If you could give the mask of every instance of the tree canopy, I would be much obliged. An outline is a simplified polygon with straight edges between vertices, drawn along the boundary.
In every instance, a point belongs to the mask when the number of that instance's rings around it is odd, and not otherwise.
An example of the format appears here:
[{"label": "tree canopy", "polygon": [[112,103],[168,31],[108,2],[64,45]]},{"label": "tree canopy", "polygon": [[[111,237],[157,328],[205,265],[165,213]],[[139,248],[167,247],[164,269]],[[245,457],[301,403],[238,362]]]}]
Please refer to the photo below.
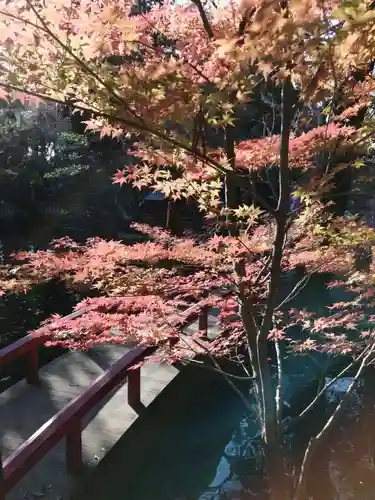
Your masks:
[{"label": "tree canopy", "polygon": [[[46,3],[33,0],[0,1],[0,86],[3,98],[11,99],[14,94],[71,106],[88,116],[85,129],[129,143],[126,150],[135,160],[119,169],[113,179],[115,183],[162,192],[169,200],[194,199],[207,220],[207,233],[176,238],[165,230],[139,226],[153,241],[131,245],[94,238],[82,246],[67,238],[55,242],[49,250],[18,255],[19,267],[2,269],[2,293],[21,290],[43,280],[59,277],[74,287],[99,290],[100,296],[88,298],[76,306],[85,313],[70,321],[55,316],[41,328],[51,333],[51,342],[75,348],[89,347],[100,341],[157,343],[161,358],[172,360],[206,354],[215,370],[220,371],[219,360],[226,356],[239,365],[255,390],[272,499],[305,498],[306,474],[316,447],[329,431],[333,418],[311,439],[296,477],[286,486],[285,426],[283,411],[282,359],[289,353],[311,351],[350,355],[358,377],[373,360],[374,342],[372,308],[374,266],[359,267],[358,249],[372,252],[374,233],[361,215],[343,216],[332,211],[332,193],[338,174],[354,172],[361,188],[369,179],[360,173],[364,163],[371,179],[371,164],[365,160],[372,153],[374,128],[372,106],[375,21],[375,13],[366,1],[345,2],[329,0],[251,0],[219,2],[195,0],[190,4],[168,2],[151,6],[147,12],[138,12],[131,1],[56,0]],[[334,273],[330,287],[344,287],[347,300],[333,304],[327,316],[288,305],[314,272]],[[173,350],[169,339],[180,339],[180,330],[170,324],[170,317],[184,317],[183,311],[193,302],[201,308],[220,307],[221,334],[212,342],[201,332],[191,338],[187,348],[181,340]],[[256,179],[277,172],[266,196]],[[268,343],[274,343],[277,354],[276,373],[268,357]],[[251,112],[248,135],[239,132],[239,122]],[[332,415],[338,415],[356,384],[352,384]],[[305,271],[290,289],[286,283],[292,272]],[[303,333],[297,340],[291,333],[297,324]]]}]

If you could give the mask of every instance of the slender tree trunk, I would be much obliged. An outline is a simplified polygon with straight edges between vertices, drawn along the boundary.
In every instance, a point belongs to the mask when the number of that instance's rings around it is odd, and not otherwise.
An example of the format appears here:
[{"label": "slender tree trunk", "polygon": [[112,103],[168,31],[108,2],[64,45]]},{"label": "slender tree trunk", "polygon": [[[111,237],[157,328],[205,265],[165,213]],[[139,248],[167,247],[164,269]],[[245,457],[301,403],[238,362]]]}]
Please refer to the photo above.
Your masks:
[{"label": "slender tree trunk", "polygon": [[248,298],[242,302],[241,313],[247,336],[248,353],[255,382],[255,395],[257,402],[259,417],[259,422],[261,427],[262,433],[264,460],[265,465],[264,472],[267,478],[269,486],[271,500],[289,500],[286,470],[286,462],[284,454],[284,444],[277,411],[276,389],[272,377],[268,363],[267,347],[267,339],[263,342],[259,343],[258,338],[258,323],[253,311],[251,299]]},{"label": "slender tree trunk", "polygon": [[275,216],[276,226],[276,232],[272,255],[270,284],[262,323],[257,338],[257,351],[259,362],[261,388],[262,388],[266,471],[269,482],[271,500],[289,500],[286,470],[285,449],[281,426],[278,417],[278,405],[276,395],[276,389],[269,366],[267,351],[268,335],[273,325],[274,313],[279,295],[282,271],[281,264],[287,227],[287,215],[290,195],[289,146],[291,123],[293,112],[292,86],[290,81],[286,80],[283,85],[282,96],[281,131],[279,177],[279,198]]},{"label": "slender tree trunk", "polygon": [[260,361],[260,370],[262,378],[263,402],[264,426],[263,432],[264,436],[265,444],[264,448],[265,452],[265,471],[268,480],[270,491],[270,500],[289,500],[286,470],[286,462],[284,442],[282,431],[278,420],[277,411],[276,388],[270,370],[268,363],[267,348],[267,342],[262,342],[261,346],[258,341],[258,349]]}]

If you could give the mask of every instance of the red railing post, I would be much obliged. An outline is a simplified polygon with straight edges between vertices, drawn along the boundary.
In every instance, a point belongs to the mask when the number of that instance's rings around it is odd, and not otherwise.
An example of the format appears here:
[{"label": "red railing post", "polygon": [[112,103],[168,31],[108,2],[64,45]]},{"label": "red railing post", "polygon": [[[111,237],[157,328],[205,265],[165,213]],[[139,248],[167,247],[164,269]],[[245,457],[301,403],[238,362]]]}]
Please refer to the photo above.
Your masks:
[{"label": "red railing post", "polygon": [[[130,371],[129,368],[142,362],[156,348],[139,346],[130,350],[118,360],[103,374],[97,378],[91,386],[69,403],[25,441],[5,462],[0,468],[0,500],[5,500],[6,493],[18,483],[32,467],[36,465],[64,436],[66,440],[66,465],[69,472],[75,474],[83,468],[82,445],[82,419],[95,407],[114,389],[124,382]],[[133,404],[140,400],[140,367],[129,375],[130,384],[129,401]],[[19,355],[28,355],[30,344],[35,339],[27,340],[27,348],[24,348],[25,343],[21,343],[22,351]],[[10,354],[7,348],[0,355],[0,361]]]},{"label": "red railing post", "polygon": [[208,328],[208,310],[206,307],[200,312],[199,316],[198,323],[199,332],[203,333],[204,336],[207,336]]},{"label": "red railing post", "polygon": [[82,431],[81,422],[78,418],[72,422],[69,430],[66,435],[66,461],[67,469],[68,473],[72,474],[76,474],[81,470],[83,466],[82,453]]},{"label": "red railing post", "polygon": [[128,403],[132,408],[136,408],[141,402],[141,367],[136,367],[138,368],[128,370]]},{"label": "red railing post", "polygon": [[38,346],[35,341],[31,346],[26,356],[26,360],[27,364],[26,369],[26,379],[29,384],[35,385],[39,384],[39,376],[38,369],[39,371],[38,352]]}]

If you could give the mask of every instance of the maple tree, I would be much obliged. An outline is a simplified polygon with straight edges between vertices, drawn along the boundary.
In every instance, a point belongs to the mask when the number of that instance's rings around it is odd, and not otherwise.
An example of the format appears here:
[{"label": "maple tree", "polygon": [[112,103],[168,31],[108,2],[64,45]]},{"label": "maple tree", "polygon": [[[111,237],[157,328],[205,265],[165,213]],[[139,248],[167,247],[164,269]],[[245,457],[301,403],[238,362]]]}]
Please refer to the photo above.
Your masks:
[{"label": "maple tree", "polygon": [[[73,288],[96,292],[75,307],[81,313],[72,318],[52,317],[39,330],[50,335],[50,344],[61,344],[69,348],[88,348],[97,342],[135,342],[158,345],[158,356],[165,360],[188,359],[193,363],[195,354],[205,354],[209,368],[221,372],[250,410],[253,403],[237,389],[234,376],[220,368],[223,357],[240,366],[245,379],[253,386],[261,429],[265,464],[272,500],[305,498],[307,476],[316,448],[322,443],[342,411],[364,369],[373,361],[373,263],[359,270],[355,249],[373,246],[374,233],[360,216],[342,217],[332,212],[329,200],[337,173],[360,166],[370,147],[375,124],[370,110],[375,83],[371,73],[375,54],[375,13],[365,1],[346,2],[317,0],[249,0],[214,3],[195,0],[189,5],[168,2],[152,6],[147,13],[138,13],[130,0],[51,0],[0,1],[0,86],[3,99],[21,95],[75,106],[76,111],[90,114],[86,129],[122,141],[132,141],[128,152],[135,160],[115,174],[113,182],[159,191],[172,200],[194,199],[207,220],[207,234],[177,237],[164,230],[135,224],[135,228],[149,235],[151,241],[131,245],[94,238],[82,246],[67,238],[52,243],[51,249],[17,255],[18,266],[1,268],[2,294],[24,290],[46,279],[62,278]],[[288,431],[283,408],[283,358],[290,353],[318,351],[351,357],[344,371],[356,370],[352,384],[321,430],[311,438],[297,473],[290,475],[285,442]],[[320,316],[306,309],[300,310],[288,306],[314,272],[332,272],[338,278],[329,285],[346,289],[348,300],[331,305],[328,315]],[[197,309],[219,307],[220,333],[212,341],[202,331],[185,339],[178,328],[191,304]],[[253,118],[264,123],[264,137],[236,140],[237,116],[257,95],[270,104],[273,120],[261,115]],[[274,196],[263,196],[256,181],[258,173],[276,171],[278,180],[271,186]],[[290,290],[285,284],[294,269],[305,270]],[[276,347],[276,372],[269,358],[268,349],[270,342]],[[323,395],[327,385],[301,414],[302,419]],[[293,327],[300,326],[303,336],[293,338]],[[212,136],[219,137],[220,146],[213,146]],[[171,348],[172,338],[180,341]],[[291,207],[292,196],[299,200]]]}]

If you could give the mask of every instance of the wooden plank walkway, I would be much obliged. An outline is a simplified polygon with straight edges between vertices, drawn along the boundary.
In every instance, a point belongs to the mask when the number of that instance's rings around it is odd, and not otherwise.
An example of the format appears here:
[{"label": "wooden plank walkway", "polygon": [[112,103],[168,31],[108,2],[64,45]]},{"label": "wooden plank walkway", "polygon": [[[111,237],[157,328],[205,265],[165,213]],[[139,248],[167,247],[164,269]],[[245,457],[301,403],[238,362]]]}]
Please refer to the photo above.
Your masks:
[{"label": "wooden plank walkway", "polygon": [[[129,349],[124,346],[114,345],[101,345],[88,352],[74,352],[68,353],[41,368],[39,372],[41,383],[39,387],[28,385],[24,379],[0,394],[0,442],[3,460],[9,456],[49,419],[67,404],[90,387],[95,379],[106,371],[114,362],[122,357]],[[86,465],[92,466],[98,463],[107,452],[118,440],[137,418],[138,414],[127,403],[128,384],[124,383],[118,386],[85,420],[82,436],[83,444],[83,458]],[[37,464],[7,496],[7,500],[29,500],[37,498],[48,500],[64,500],[68,498],[74,482],[66,472],[65,457],[65,445],[63,440]],[[148,363],[141,371],[141,399],[145,409],[179,373],[174,366]],[[187,330],[196,330],[198,325],[195,321]],[[209,318],[210,331],[215,322],[214,318]]]}]

